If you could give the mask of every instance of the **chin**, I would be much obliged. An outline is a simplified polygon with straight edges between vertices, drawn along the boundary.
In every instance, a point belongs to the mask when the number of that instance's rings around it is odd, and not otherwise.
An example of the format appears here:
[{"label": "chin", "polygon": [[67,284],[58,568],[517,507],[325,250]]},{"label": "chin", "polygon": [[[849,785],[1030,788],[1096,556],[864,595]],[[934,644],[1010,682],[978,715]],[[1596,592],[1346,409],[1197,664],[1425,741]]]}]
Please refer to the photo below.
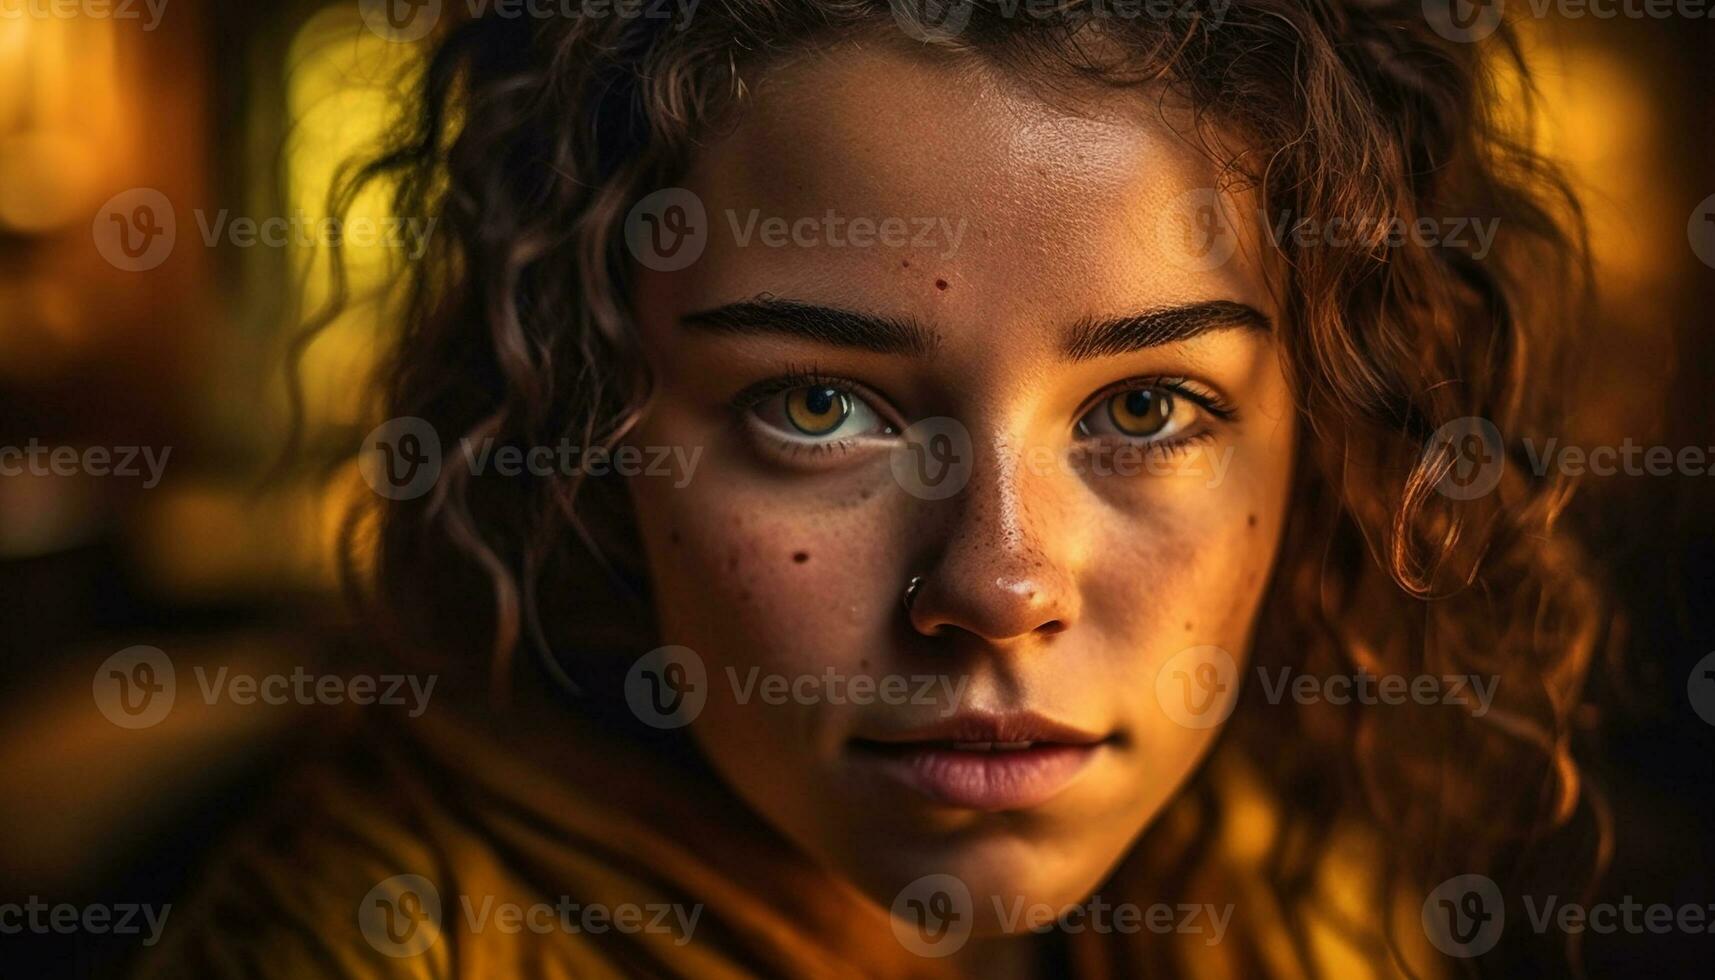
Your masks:
[{"label": "chin", "polygon": [[999,936],[1021,931],[1017,909],[1046,906],[1056,910],[1086,901],[1122,858],[1130,833],[1114,840],[1072,841],[1043,837],[1004,828],[986,828],[980,832],[916,843],[890,836],[880,850],[843,856],[839,870],[880,906],[897,914],[938,891],[954,892],[957,902],[969,908],[972,936]]}]

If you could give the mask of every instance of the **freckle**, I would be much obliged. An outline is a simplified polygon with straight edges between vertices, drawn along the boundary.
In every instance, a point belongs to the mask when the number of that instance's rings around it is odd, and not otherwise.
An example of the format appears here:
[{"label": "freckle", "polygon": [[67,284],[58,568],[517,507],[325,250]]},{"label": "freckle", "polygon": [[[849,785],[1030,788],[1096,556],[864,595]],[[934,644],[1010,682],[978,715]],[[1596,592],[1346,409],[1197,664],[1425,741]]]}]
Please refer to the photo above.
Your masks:
[{"label": "freckle", "polygon": [[870,663],[867,658],[862,658],[864,659],[860,659],[860,668],[866,670],[870,667]]},{"label": "freckle", "polygon": [[1193,630],[1193,621],[1186,621],[1184,625],[1184,629],[1188,632]]},{"label": "freckle", "polygon": [[949,288],[949,285],[947,281],[943,279],[936,279],[936,286],[938,290],[945,290]]},{"label": "freckle", "polygon": [[793,556],[793,561],[800,564],[805,563],[809,560],[809,553],[800,551],[795,553]]},{"label": "freckle", "polygon": [[682,543],[681,535],[677,529],[670,530],[670,543],[676,546]]},{"label": "freckle", "polygon": [[901,266],[905,268],[909,268],[910,264],[909,260],[902,260]]},{"label": "freckle", "polygon": [[734,554],[728,557],[727,565],[729,569],[737,569],[739,562],[738,555]]},{"label": "freckle", "polygon": [[1255,514],[1249,514],[1247,522],[1249,526],[1254,527],[1257,525],[1257,518]]}]

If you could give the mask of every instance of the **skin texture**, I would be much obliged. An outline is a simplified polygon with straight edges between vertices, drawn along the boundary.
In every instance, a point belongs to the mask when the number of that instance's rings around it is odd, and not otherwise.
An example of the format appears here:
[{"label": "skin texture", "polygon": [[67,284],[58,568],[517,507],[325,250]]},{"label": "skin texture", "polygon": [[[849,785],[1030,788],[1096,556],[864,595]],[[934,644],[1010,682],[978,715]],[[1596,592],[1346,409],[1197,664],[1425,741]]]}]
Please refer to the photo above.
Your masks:
[{"label": "skin texture", "polygon": [[[1157,673],[1185,648],[1218,645],[1241,670],[1285,517],[1296,420],[1274,343],[1265,331],[1226,328],[1156,348],[1070,362],[1061,349],[1074,323],[1202,301],[1229,300],[1278,318],[1263,276],[1254,221],[1227,227],[1244,242],[1228,261],[1202,270],[1178,201],[1217,182],[1212,163],[1171,128],[1154,98],[1134,90],[1075,88],[1050,101],[998,70],[960,56],[906,51],[878,43],[805,55],[768,73],[731,124],[705,142],[683,184],[705,203],[711,228],[705,253],[680,272],[640,271],[635,304],[659,388],[633,443],[704,450],[690,485],[643,477],[632,481],[664,642],[692,647],[708,667],[709,701],[689,731],[734,791],[807,853],[850,879],[884,907],[911,881],[932,872],[958,875],[975,897],[978,935],[998,932],[990,896],[1060,906],[1084,901],[1199,764],[1220,728],[1182,726],[1157,695]],[[947,704],[740,703],[727,669],[744,679],[752,667],[788,676],[937,675],[964,681],[960,711],[1030,711],[1110,738],[1069,786],[1039,805],[996,813],[945,805],[897,784],[864,776],[850,739],[942,720]],[[756,382],[813,367],[818,376],[852,381],[885,422],[952,416],[968,430],[975,457],[963,492],[935,501],[905,491],[890,463],[902,437],[883,431],[837,449],[786,456],[731,400]],[[1150,377],[1182,378],[1218,394],[1236,413],[1229,421],[1204,413],[1205,438],[1165,457],[1120,450],[1152,471],[1125,476],[1075,465],[1092,441],[1077,426],[1114,384]],[[687,328],[682,316],[763,295],[918,321],[935,336],[927,356],[863,352],[782,335]],[[928,217],[966,225],[956,250],[943,236],[923,247],[739,246],[732,229],[757,208],[763,217]],[[908,579],[926,576],[909,614],[900,599]],[[1224,712],[1241,685],[1228,682],[1209,711]],[[1228,195],[1229,214],[1256,215],[1254,202]]]}]

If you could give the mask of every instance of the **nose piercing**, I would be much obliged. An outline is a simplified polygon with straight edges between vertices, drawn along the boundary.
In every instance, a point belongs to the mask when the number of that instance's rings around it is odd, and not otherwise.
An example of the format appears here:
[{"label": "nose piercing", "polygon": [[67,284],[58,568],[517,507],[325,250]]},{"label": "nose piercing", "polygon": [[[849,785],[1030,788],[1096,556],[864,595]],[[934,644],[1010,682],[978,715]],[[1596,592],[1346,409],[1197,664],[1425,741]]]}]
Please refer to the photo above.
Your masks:
[{"label": "nose piercing", "polygon": [[907,582],[902,599],[905,610],[910,612],[924,579],[923,575],[915,575]]}]

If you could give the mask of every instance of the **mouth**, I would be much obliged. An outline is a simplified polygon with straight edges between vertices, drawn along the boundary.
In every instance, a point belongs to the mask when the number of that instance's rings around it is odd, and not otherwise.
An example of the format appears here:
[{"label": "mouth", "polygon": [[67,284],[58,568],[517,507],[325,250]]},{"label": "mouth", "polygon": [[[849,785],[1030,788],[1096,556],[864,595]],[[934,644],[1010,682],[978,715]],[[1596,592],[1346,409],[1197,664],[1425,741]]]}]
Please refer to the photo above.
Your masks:
[{"label": "mouth", "polygon": [[989,812],[1027,809],[1044,804],[1063,792],[1115,738],[1078,729],[1032,714],[959,716],[933,727],[852,739],[852,757],[885,778],[943,806]]}]

